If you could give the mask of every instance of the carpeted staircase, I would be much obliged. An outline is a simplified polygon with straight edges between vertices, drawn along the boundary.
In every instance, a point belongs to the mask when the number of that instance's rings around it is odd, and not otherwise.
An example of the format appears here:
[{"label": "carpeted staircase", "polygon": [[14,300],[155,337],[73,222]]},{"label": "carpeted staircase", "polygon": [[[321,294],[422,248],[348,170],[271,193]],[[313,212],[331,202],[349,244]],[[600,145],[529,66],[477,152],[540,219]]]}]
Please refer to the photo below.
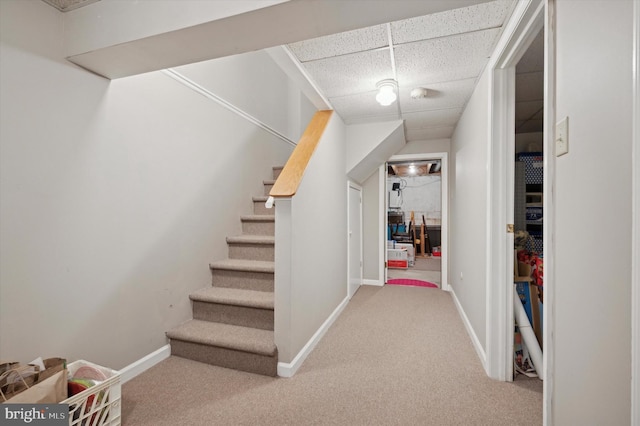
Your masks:
[{"label": "carpeted staircase", "polygon": [[[228,259],[211,263],[212,286],[200,289],[191,294],[193,319],[168,332],[172,355],[224,367],[270,376],[277,376],[278,353],[274,341],[274,248],[275,222],[274,209],[266,209],[264,205],[275,180],[264,180],[264,196],[253,197],[254,215],[241,216],[243,235],[226,238],[229,249]],[[282,167],[273,167],[273,178],[277,179]]]}]

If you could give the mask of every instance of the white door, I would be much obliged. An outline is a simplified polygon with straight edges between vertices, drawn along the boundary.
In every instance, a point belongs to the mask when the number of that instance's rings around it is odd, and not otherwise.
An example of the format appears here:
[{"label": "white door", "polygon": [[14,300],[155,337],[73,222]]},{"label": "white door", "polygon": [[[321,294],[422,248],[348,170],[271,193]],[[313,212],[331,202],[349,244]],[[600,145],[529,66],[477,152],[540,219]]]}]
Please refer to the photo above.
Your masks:
[{"label": "white door", "polygon": [[348,200],[348,220],[349,224],[348,235],[349,265],[348,294],[350,299],[354,294],[362,283],[363,278],[362,257],[362,219],[361,188],[353,183],[349,183]]}]

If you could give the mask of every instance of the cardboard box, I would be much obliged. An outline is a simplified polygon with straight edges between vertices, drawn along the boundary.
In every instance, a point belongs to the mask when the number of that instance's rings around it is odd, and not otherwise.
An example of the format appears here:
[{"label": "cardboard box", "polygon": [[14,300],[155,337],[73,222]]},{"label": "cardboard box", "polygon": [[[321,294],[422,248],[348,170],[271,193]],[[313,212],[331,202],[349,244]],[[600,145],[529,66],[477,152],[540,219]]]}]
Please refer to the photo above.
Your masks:
[{"label": "cardboard box", "polygon": [[408,269],[408,253],[406,249],[387,249],[387,258],[388,260],[387,264],[388,268],[401,269]]},{"label": "cardboard box", "polygon": [[396,243],[394,248],[401,249],[406,249],[408,257],[408,262],[409,266],[414,266],[415,264],[415,250],[413,245],[408,243]]}]

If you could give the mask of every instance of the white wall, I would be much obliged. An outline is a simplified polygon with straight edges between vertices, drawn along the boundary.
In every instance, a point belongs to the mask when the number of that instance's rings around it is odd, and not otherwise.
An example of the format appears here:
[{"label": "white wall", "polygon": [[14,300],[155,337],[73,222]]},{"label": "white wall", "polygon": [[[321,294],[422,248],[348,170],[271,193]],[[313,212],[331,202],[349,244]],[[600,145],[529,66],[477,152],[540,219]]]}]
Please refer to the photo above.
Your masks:
[{"label": "white wall", "polygon": [[333,113],[306,169],[298,190],[292,199],[276,199],[276,239],[290,244],[276,244],[276,288],[275,331],[280,363],[291,363],[347,295],[347,180],[345,171],[345,126],[339,116]]},{"label": "white wall", "polygon": [[[316,110],[311,104],[291,82],[289,78],[265,51],[255,51],[174,68],[176,72],[194,81],[219,97],[273,128],[296,143]],[[283,106],[283,97],[289,101]]]},{"label": "white wall", "polygon": [[404,129],[402,120],[394,120],[386,122],[349,125],[346,131],[347,142],[346,147],[346,169],[348,177],[359,183],[364,182],[380,165],[405,145]]},{"label": "white wall", "polygon": [[425,153],[450,152],[451,140],[449,139],[433,139],[435,140],[414,141],[408,142],[400,151],[396,152],[397,155],[408,154],[420,154]]},{"label": "white wall", "polygon": [[210,284],[209,262],[227,257],[226,236],[240,233],[239,213],[251,213],[251,195],[262,194],[261,180],[269,178],[272,165],[283,165],[292,147],[159,72],[109,82],[62,60],[62,14],[41,1],[2,1],[0,16],[0,278],[0,358],[27,362],[39,355],[83,359],[119,369],[166,344],[165,331],[191,317],[188,293]]},{"label": "white wall", "polygon": [[[400,209],[405,215],[405,224],[409,222],[411,212],[414,212],[414,225],[423,223],[422,217],[424,216],[425,224],[430,225],[440,225],[442,216],[441,192],[441,177],[438,175],[429,175],[425,176],[415,176],[399,177],[395,176],[387,178],[387,188],[391,207],[394,201]],[[391,190],[393,183],[399,183],[402,189],[399,196],[397,191]]]},{"label": "white wall", "polygon": [[489,113],[489,74],[485,72],[480,79],[464,111],[451,140],[451,153],[450,194],[451,200],[450,227],[451,231],[449,252],[450,256],[449,273],[449,281],[469,321],[470,326],[485,351],[486,349],[486,257],[493,254],[486,251],[487,229],[487,170],[488,140],[490,120]]},{"label": "white wall", "polygon": [[631,286],[631,229],[632,33],[632,0],[608,1],[558,0],[556,13],[557,71],[556,121],[569,116],[569,154],[556,158],[555,295],[555,339],[552,414],[554,424],[630,424]]},{"label": "white wall", "polygon": [[95,50],[112,45],[124,43],[221,19],[284,2],[289,0],[218,0],[214,2],[198,0],[186,0],[140,1],[103,0],[96,3],[67,12],[64,18],[65,30],[64,38],[65,57]]},{"label": "white wall", "polygon": [[[383,278],[380,277],[380,245],[386,243],[380,239],[380,227],[384,227],[384,222],[381,222],[380,197],[379,183],[381,171],[379,167],[363,184],[362,198],[363,226],[363,280],[379,281]],[[382,166],[382,172],[385,176],[384,169]]]}]

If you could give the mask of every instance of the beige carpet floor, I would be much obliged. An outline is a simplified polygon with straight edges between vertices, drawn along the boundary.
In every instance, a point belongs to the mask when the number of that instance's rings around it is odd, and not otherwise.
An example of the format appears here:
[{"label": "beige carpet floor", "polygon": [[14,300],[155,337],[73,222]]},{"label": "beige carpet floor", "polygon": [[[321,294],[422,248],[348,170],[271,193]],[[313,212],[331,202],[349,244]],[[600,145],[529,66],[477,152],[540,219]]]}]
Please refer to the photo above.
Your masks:
[{"label": "beige carpet floor", "polygon": [[387,271],[387,275],[388,279],[401,278],[410,279],[414,279],[431,282],[436,284],[441,285],[441,258],[435,257],[430,257],[426,258],[416,257],[414,266],[411,266],[406,269],[399,269],[389,268]]},{"label": "beige carpet floor", "polygon": [[542,425],[542,382],[536,379],[519,380],[512,383],[496,382],[486,376],[449,294],[437,289],[395,286],[374,287],[363,285],[293,378],[271,378],[212,366],[176,357],[171,357],[123,385],[123,425],[470,425]]}]

